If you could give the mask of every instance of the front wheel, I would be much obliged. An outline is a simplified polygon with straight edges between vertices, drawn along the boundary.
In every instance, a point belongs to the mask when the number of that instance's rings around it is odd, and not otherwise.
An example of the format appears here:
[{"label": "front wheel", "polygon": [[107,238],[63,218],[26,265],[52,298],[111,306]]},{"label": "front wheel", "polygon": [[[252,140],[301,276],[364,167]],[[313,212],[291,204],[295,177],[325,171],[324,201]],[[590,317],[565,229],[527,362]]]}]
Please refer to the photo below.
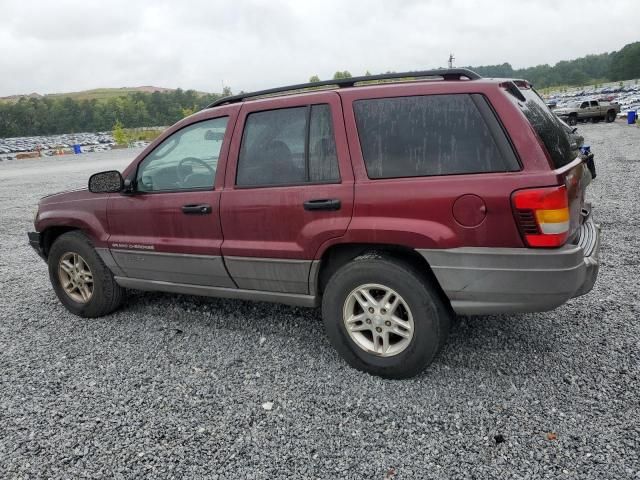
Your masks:
[{"label": "front wheel", "polygon": [[609,123],[614,122],[616,118],[616,114],[614,111],[610,111],[609,113],[608,111],[606,118],[606,122]]},{"label": "front wheel", "polygon": [[407,378],[419,373],[430,364],[448,336],[451,314],[441,296],[427,278],[410,264],[389,257],[379,256],[362,256],[340,268],[330,279],[323,295],[322,312],[327,333],[334,347],[350,365],[365,372],[387,378]]},{"label": "front wheel", "polygon": [[50,280],[56,294],[63,305],[72,313],[79,316],[92,318],[102,316],[112,312],[120,305],[124,297],[124,290],[115,281],[111,272],[102,261],[85,235],[78,231],[74,231],[63,234],[53,243],[48,256],[48,265]]}]

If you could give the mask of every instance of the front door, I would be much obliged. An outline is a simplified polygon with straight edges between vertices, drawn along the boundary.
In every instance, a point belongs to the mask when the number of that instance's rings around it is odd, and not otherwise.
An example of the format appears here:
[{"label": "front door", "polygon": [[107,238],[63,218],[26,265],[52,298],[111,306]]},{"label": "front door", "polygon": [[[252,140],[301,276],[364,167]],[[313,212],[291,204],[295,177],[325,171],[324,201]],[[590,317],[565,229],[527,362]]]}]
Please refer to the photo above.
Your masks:
[{"label": "front door", "polygon": [[352,215],[354,188],[339,95],[333,91],[321,95],[305,96],[248,102],[242,106],[231,146],[221,206],[222,227],[225,237],[222,250],[227,268],[238,287],[244,289],[301,294],[308,294],[311,265],[322,244],[345,233]]},{"label": "front door", "polygon": [[108,203],[107,212],[110,235],[108,242],[113,259],[126,277],[147,281],[223,287],[234,287],[221,258],[222,231],[219,215],[220,192],[216,185],[216,177],[222,185],[224,162],[230,139],[231,119],[229,115],[210,118],[179,126],[138,163],[136,168],[124,174],[133,181],[133,193],[112,196]]}]

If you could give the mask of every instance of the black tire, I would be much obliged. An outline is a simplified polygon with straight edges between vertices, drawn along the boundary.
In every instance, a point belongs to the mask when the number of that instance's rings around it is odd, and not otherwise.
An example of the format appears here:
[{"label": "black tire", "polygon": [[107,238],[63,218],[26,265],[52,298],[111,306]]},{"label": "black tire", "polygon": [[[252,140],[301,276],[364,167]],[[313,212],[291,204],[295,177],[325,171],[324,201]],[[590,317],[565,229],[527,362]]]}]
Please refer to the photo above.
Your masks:
[{"label": "black tire", "polygon": [[606,122],[609,123],[611,123],[615,121],[616,119],[616,115],[615,111],[609,111],[607,114],[606,118]]},{"label": "black tire", "polygon": [[571,126],[575,126],[577,123],[577,116],[573,115],[571,117],[570,115],[567,121],[567,124]]},{"label": "black tire", "polygon": [[[125,290],[116,283],[111,272],[97,254],[88,238],[81,231],[72,231],[64,234],[57,238],[51,247],[48,257],[48,267],[50,280],[56,294],[63,305],[72,313],[81,317],[92,318],[103,316],[112,312],[120,306],[124,298]],[[68,295],[61,284],[58,270],[60,259],[68,252],[79,254],[91,270],[93,281],[93,293],[86,303],[77,302]]]},{"label": "black tire", "polygon": [[600,117],[593,117],[592,119],[592,123],[599,123],[601,119]]},{"label": "black tire", "polygon": [[[349,364],[357,369],[386,378],[400,379],[415,376],[426,368],[432,361],[447,339],[451,321],[451,310],[425,275],[407,262],[380,255],[375,257],[365,256],[357,258],[340,268],[329,280],[325,289],[322,301],[322,314],[327,334],[334,347]],[[400,295],[408,306],[413,316],[414,332],[409,344],[403,351],[392,356],[384,357],[370,353],[356,344],[347,331],[343,317],[343,310],[345,303],[351,292],[359,286],[372,283],[383,285],[392,289]]]}]

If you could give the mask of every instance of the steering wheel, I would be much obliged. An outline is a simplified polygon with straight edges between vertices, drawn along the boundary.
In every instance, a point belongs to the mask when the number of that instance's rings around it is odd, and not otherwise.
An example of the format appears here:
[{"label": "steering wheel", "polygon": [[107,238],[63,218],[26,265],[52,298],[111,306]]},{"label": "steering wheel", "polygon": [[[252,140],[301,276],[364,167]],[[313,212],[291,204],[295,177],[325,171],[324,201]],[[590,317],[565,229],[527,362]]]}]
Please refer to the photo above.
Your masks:
[{"label": "steering wheel", "polygon": [[181,160],[177,166],[176,169],[177,176],[180,183],[184,183],[187,178],[193,173],[184,174],[183,176],[182,168],[184,164],[191,163],[195,163],[205,167],[212,176],[216,175],[214,169],[204,161],[198,158],[194,157],[186,157]]}]

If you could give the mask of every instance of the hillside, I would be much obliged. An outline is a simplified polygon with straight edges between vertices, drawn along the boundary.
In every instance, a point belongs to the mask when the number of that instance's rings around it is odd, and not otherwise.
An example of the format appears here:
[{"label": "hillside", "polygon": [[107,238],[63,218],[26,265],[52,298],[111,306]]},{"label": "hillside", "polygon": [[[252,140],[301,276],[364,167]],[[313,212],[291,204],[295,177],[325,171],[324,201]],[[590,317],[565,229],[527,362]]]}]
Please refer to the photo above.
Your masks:
[{"label": "hillside", "polygon": [[[168,125],[204,107],[219,97],[231,94],[231,89],[226,86],[221,94],[148,86],[139,87],[101,88],[79,92],[42,95],[36,93],[0,99],[0,137],[6,137],[110,130],[118,122],[128,128]],[[529,80],[538,88],[558,86],[580,86],[640,78],[640,41],[626,45],[619,51],[588,56],[572,60],[559,62],[554,65],[543,65],[515,70],[508,62],[500,65],[471,67],[483,76],[521,78]],[[334,74],[336,79],[351,75],[347,70]],[[311,80],[319,80],[315,74]]]},{"label": "hillside", "polygon": [[589,55],[575,59],[561,61],[552,66],[547,64],[518,69],[514,69],[509,63],[494,65],[469,67],[481,75],[487,77],[523,78],[531,82],[538,88],[561,86],[581,86],[605,82],[626,80],[640,77],[640,42],[635,42],[626,45],[618,51]]},{"label": "hillside", "polygon": [[[34,93],[22,95],[13,95],[5,97],[0,97],[0,101],[13,103],[18,101],[22,98],[54,98],[59,99],[70,98],[74,100],[104,100],[128,95],[136,93],[151,93],[158,92],[163,93],[172,92],[176,90],[171,88],[151,86],[140,86],[138,87],[102,88],[91,89],[83,91],[62,93],[44,94]],[[198,94],[205,95],[205,92],[197,92]]]}]

